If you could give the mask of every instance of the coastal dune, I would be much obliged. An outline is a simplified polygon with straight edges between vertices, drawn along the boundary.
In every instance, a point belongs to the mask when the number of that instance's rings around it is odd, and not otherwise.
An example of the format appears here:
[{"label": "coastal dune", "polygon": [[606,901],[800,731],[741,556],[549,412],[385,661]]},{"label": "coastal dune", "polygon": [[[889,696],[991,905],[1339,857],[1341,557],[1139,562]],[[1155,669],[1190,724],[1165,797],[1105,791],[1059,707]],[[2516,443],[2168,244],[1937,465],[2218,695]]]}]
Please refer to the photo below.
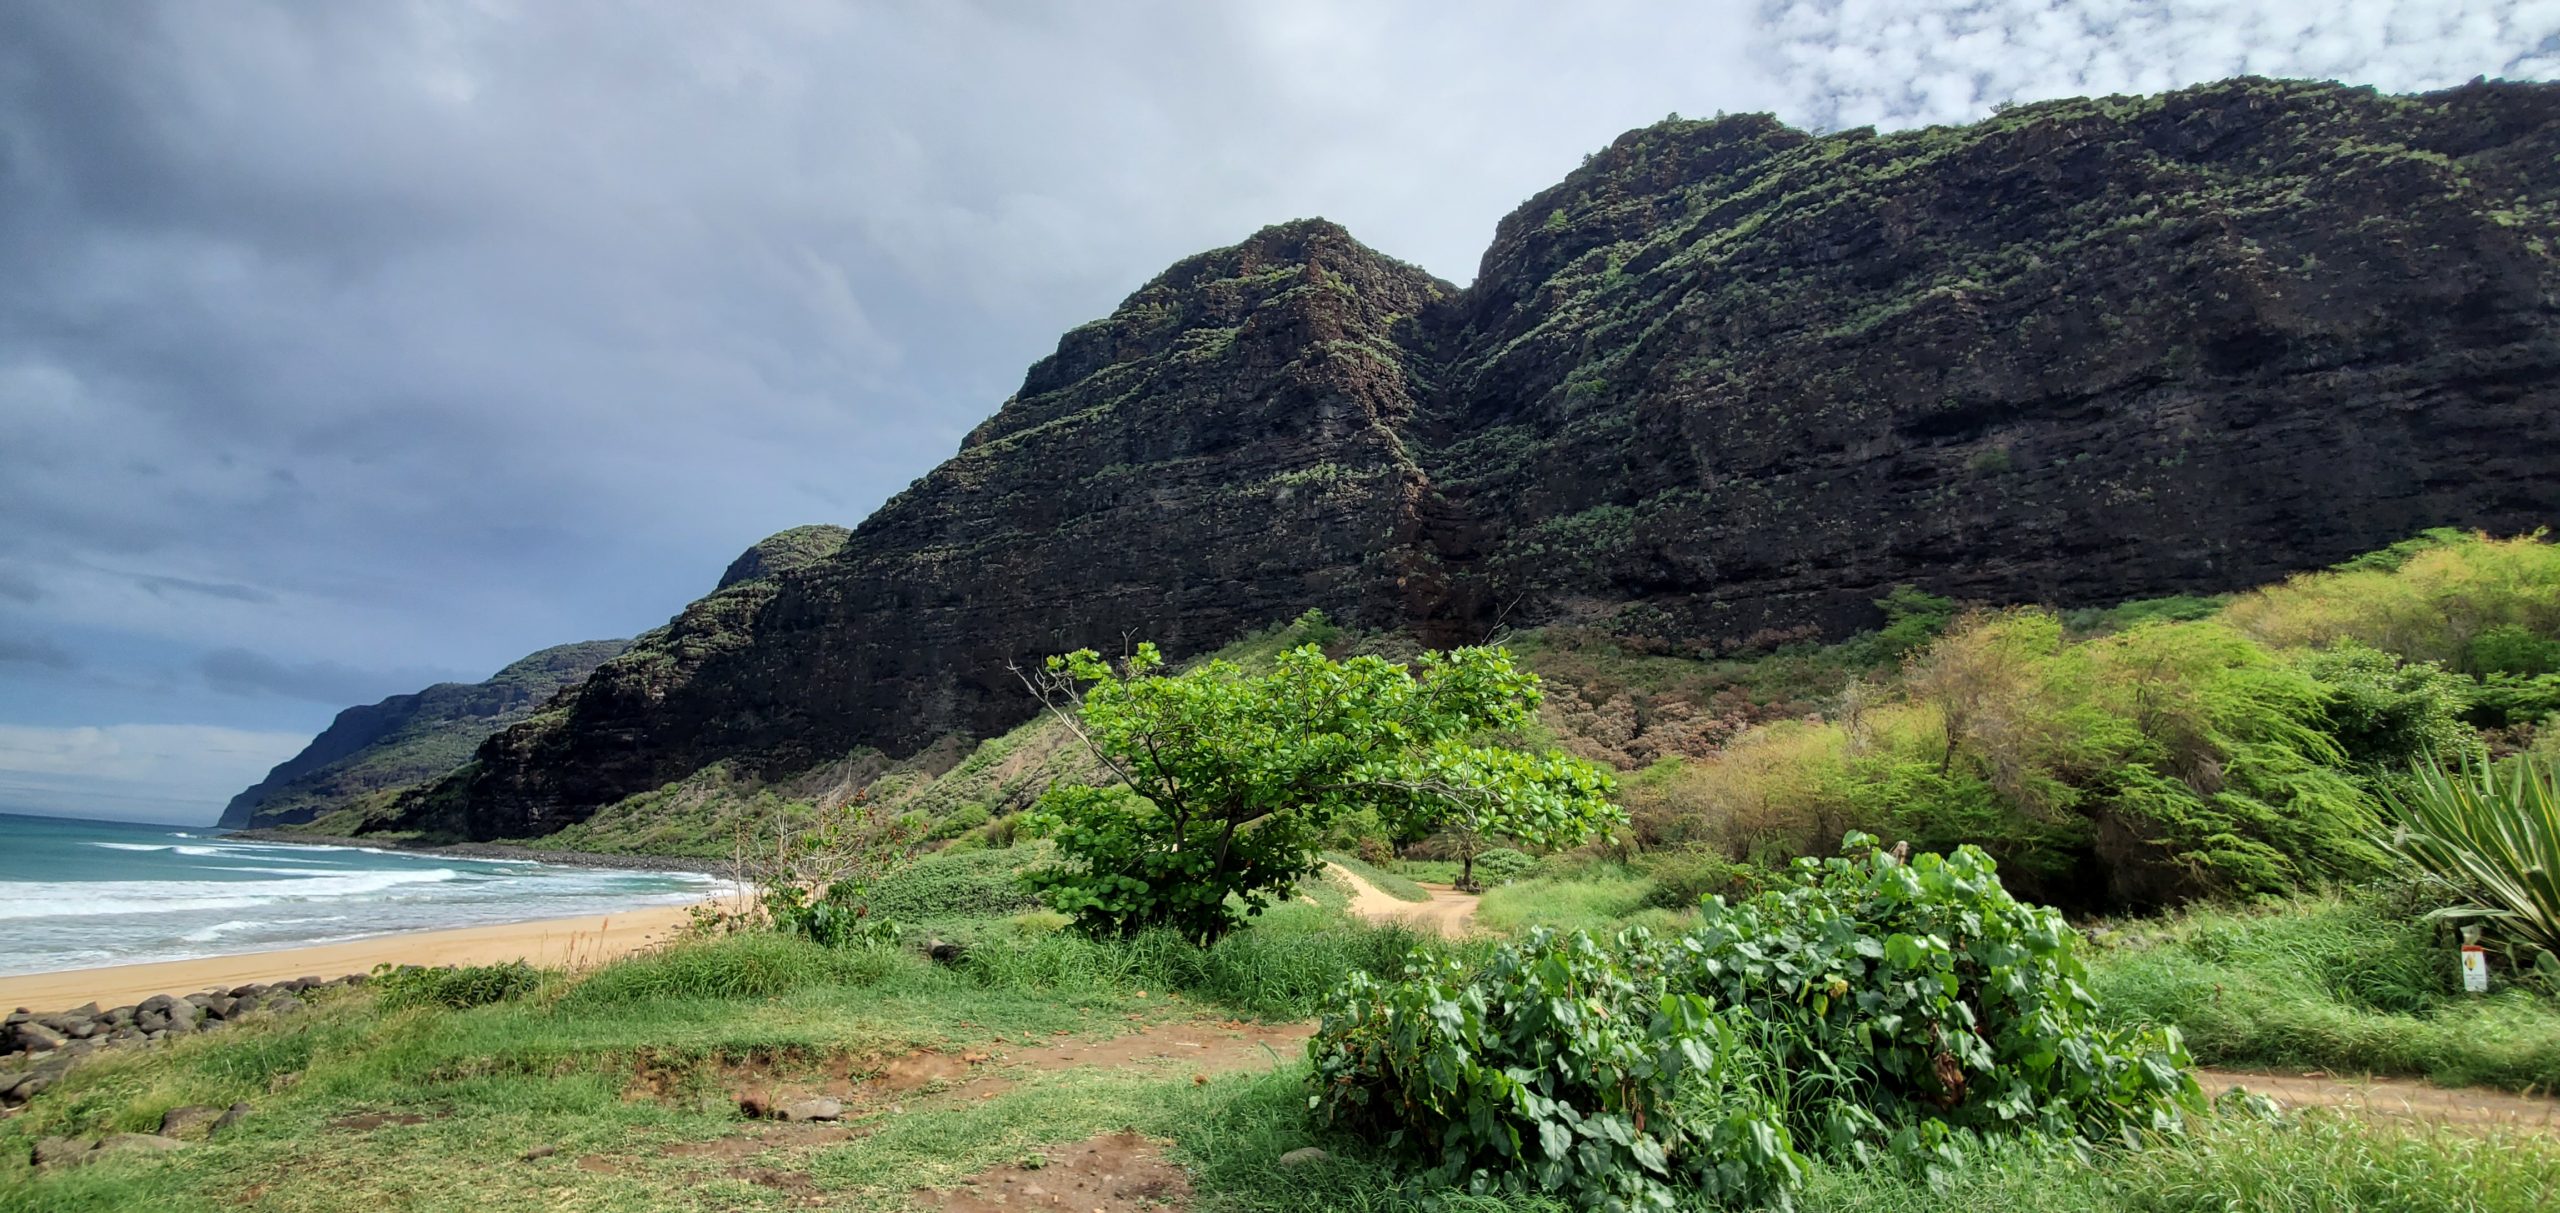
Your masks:
[{"label": "coastal dune", "polygon": [[587,968],[677,937],[687,924],[688,906],[644,907],[610,914],[403,933],[305,947],[165,962],[91,968],[0,977],[0,1009],[17,1007],[49,1012],[93,1001],[104,1007],[136,1003],[155,994],[183,995],[198,991],[311,976],[327,979],[367,971],[381,964],[434,966],[501,963],[522,959],[542,968]]}]

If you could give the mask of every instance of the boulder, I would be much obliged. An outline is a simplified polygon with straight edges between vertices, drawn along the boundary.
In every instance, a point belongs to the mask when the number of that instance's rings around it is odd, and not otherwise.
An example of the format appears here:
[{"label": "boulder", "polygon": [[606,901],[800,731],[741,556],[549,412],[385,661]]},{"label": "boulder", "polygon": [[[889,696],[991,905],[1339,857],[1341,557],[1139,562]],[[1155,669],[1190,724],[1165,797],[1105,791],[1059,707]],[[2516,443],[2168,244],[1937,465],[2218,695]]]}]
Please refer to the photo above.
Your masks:
[{"label": "boulder", "polygon": [[214,993],[203,996],[201,1003],[207,1016],[212,1019],[223,1020],[228,1019],[240,1002],[228,994]]},{"label": "boulder", "polygon": [[155,1134],[117,1133],[102,1139],[86,1156],[91,1160],[113,1154],[127,1153],[138,1154],[165,1153],[183,1148],[184,1143]]},{"label": "boulder", "polygon": [[815,1097],[788,1102],[780,1106],[775,1113],[777,1119],[792,1122],[830,1121],[841,1119],[843,1112],[843,1103],[835,1098]]},{"label": "boulder", "polygon": [[211,1133],[217,1135],[224,1133],[246,1119],[252,1111],[251,1105],[243,1101],[233,1104],[214,1121],[210,1128]]},{"label": "boulder", "polygon": [[267,987],[262,984],[251,983],[233,987],[228,992],[233,998],[249,998],[264,993]]},{"label": "boulder", "polygon": [[43,1137],[34,1141],[32,1149],[32,1164],[39,1169],[56,1169],[84,1161],[93,1148],[88,1141],[67,1137]]},{"label": "boulder", "polygon": [[31,1021],[19,1024],[15,1029],[17,1042],[21,1048],[29,1051],[50,1050],[59,1048],[69,1039],[60,1032],[39,1022]]},{"label": "boulder", "polygon": [[219,1109],[198,1105],[184,1105],[168,1109],[163,1115],[159,1131],[162,1137],[181,1139],[197,1138],[209,1135],[213,1128],[227,1113]]}]

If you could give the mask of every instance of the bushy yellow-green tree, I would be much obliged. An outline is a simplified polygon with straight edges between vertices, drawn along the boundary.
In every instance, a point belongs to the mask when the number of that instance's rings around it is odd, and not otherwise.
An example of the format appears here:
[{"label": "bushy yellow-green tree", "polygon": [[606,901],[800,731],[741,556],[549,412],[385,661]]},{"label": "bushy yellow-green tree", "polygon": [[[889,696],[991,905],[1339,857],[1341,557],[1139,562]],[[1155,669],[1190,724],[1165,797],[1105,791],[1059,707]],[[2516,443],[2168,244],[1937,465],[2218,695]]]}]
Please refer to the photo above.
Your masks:
[{"label": "bushy yellow-green tree", "polygon": [[1213,940],[1315,871],[1327,827],[1348,813],[1367,808],[1393,828],[1450,827],[1547,846],[1571,845],[1621,819],[1609,773],[1578,758],[1487,743],[1483,734],[1525,726],[1539,698],[1538,680],[1499,649],[1477,647],[1424,655],[1411,667],[1368,656],[1334,662],[1313,644],[1287,650],[1260,674],[1223,660],[1172,674],[1153,645],[1114,665],[1088,649],[1053,658],[1027,681],[1111,774],[1106,785],[1056,784],[1042,797],[1032,823],[1055,838],[1063,863],[1032,876],[1053,906],[1095,933],[1123,934],[1164,926],[1201,941]]}]

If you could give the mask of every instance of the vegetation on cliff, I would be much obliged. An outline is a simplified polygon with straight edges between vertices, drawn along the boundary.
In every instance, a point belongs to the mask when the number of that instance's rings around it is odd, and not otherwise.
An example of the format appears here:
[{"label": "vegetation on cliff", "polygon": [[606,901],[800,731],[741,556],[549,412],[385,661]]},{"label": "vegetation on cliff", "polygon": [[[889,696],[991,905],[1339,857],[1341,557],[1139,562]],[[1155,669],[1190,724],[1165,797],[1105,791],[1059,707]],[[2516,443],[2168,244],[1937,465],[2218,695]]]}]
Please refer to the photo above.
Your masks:
[{"label": "vegetation on cliff", "polygon": [[609,640],[556,646],[518,660],[480,684],[445,683],[344,711],[300,753],[273,769],[264,780],[232,798],[218,822],[226,828],[299,824],[440,776],[465,762],[485,738],[528,716],[564,688],[575,685],[598,665],[623,651],[629,641]]}]

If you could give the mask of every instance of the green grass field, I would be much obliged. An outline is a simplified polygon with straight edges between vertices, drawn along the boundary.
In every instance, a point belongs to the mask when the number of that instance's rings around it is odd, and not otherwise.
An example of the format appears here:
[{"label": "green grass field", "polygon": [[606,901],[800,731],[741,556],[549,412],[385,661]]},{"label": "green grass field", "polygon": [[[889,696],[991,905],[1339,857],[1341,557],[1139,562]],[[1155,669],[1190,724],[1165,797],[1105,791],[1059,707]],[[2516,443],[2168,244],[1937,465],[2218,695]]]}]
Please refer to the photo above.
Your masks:
[{"label": "green grass field", "polygon": [[[1144,1064],[995,1072],[1003,1081],[853,1100],[854,1135],[831,1141],[741,1119],[732,1101],[744,1065],[781,1084],[925,1051],[987,1053],[1243,1016],[1303,1021],[1350,969],[1391,970],[1418,941],[1400,931],[1357,925],[1326,905],[1293,903],[1205,951],[1166,938],[1102,943],[1049,929],[989,928],[960,964],[941,967],[903,950],[830,952],[796,939],[751,935],[677,946],[491,1006],[386,1008],[376,990],[352,991],[300,1015],[89,1063],[0,1129],[0,1210],[592,1210],[899,1209],[927,1189],[1122,1129],[1146,1135],[1190,1175],[1192,1208],[1219,1210],[1555,1208],[1551,1205],[1410,1190],[1405,1168],[1372,1144],[1324,1134],[1307,1119],[1304,1056],[1282,1049],[1241,1074]],[[2487,1140],[2316,1115],[2284,1122],[2233,1113],[2200,1121],[2184,1136],[2089,1152],[2001,1143],[1931,1181],[1885,1170],[1815,1168],[1796,1206],[1841,1210],[2529,1210],[2560,1185],[2560,1143],[2543,1137]],[[2205,979],[2335,972],[2340,949],[2369,951],[2371,927],[2349,900],[2246,915],[2195,915],[2162,927],[2170,940],[2106,953],[2099,985],[2134,1014],[2173,1017],[2220,1060],[2276,1059],[2268,1042],[2323,1014],[2375,1020],[2381,1012],[2318,1009],[2299,994],[2203,1016],[2183,994]],[[2560,1015],[2521,996],[2382,1019],[2376,1035],[2435,1041],[2479,1075],[2514,1085],[2541,1071]],[[253,1105],[240,1128],[180,1152],[35,1175],[24,1161],[37,1136],[153,1130],[168,1107]],[[1629,879],[1509,885],[1486,905],[1519,907],[1517,920],[1609,926],[1630,902]],[[2295,1017],[2225,1042],[2220,1025],[2278,1013]],[[1316,1166],[1282,1168],[1277,1158],[1311,1144],[1333,1156]],[[2211,947],[2220,970],[2186,957]]]}]

